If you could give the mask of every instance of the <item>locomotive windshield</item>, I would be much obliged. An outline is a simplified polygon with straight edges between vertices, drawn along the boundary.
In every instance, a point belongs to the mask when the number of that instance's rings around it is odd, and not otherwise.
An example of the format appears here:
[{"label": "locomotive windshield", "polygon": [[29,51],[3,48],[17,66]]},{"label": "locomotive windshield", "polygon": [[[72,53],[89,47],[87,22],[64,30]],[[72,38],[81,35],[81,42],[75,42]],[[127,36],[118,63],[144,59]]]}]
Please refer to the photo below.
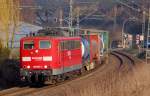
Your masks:
[{"label": "locomotive windshield", "polygon": [[34,41],[24,41],[24,49],[33,49],[34,47]]},{"label": "locomotive windshield", "polygon": [[41,46],[38,46],[42,49],[47,49],[51,47],[51,45],[50,41],[48,41],[44,40],[44,42],[42,39],[42,42],[41,40],[39,45]]}]

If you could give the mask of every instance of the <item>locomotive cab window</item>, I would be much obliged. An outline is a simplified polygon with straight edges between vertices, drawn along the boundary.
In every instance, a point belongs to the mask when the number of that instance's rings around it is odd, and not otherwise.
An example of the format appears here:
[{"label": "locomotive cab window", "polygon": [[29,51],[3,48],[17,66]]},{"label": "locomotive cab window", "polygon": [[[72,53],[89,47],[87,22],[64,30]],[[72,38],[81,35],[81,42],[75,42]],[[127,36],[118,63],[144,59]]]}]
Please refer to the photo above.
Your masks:
[{"label": "locomotive cab window", "polygon": [[51,48],[51,44],[50,41],[43,40],[39,42],[41,43],[39,44],[40,46],[39,45],[40,49],[46,49]]},{"label": "locomotive cab window", "polygon": [[24,49],[33,49],[34,47],[34,42],[32,41],[24,41]]}]

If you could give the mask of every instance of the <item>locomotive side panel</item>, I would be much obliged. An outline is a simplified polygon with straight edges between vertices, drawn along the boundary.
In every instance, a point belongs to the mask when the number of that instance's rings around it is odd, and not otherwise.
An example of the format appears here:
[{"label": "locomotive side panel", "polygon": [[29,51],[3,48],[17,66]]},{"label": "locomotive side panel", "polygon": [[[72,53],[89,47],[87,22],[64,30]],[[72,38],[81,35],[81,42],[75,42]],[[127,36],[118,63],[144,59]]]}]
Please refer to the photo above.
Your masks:
[{"label": "locomotive side panel", "polygon": [[69,72],[75,70],[81,69],[82,65],[81,48],[81,41],[79,39],[80,38],[76,39],[64,40],[60,41],[60,46],[59,50],[60,48],[59,54],[60,52],[59,58],[60,56],[60,62],[62,67],[61,69],[57,69],[57,73],[58,71],[57,75],[59,73],[64,73]]}]

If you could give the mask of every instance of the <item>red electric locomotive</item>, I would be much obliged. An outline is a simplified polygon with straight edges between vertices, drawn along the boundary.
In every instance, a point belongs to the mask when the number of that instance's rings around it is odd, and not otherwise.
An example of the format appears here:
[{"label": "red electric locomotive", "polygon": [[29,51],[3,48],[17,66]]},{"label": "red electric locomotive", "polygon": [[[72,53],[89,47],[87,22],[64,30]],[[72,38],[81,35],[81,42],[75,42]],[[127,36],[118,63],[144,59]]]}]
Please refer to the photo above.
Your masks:
[{"label": "red electric locomotive", "polygon": [[77,72],[81,72],[82,69],[90,70],[94,68],[96,63],[94,63],[100,61],[100,39],[99,35],[93,34],[89,34],[91,35],[81,35],[81,37],[52,37],[48,36],[38,37],[37,36],[33,37],[25,37],[21,39],[20,44],[20,53],[21,69],[21,73],[22,79],[32,82],[38,82],[42,83],[47,79],[52,81],[56,81],[56,79],[61,78],[68,73],[71,73],[72,71]]},{"label": "red electric locomotive", "polygon": [[20,44],[20,53],[21,69],[21,73],[22,79],[33,82],[44,82],[46,77],[49,77],[49,79],[52,79],[56,76],[60,75],[64,73],[70,72],[76,70],[80,70],[82,66],[82,61],[81,42],[81,38],[79,37],[25,37],[21,39]]}]

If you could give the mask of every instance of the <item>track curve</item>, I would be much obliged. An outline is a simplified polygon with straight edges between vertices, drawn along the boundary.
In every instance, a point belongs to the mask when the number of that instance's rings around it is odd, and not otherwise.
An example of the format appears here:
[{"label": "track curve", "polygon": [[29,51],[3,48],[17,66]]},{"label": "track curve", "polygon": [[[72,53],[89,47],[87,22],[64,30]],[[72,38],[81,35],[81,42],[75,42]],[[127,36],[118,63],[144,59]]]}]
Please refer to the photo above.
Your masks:
[{"label": "track curve", "polygon": [[132,70],[134,67],[136,63],[135,62],[136,60],[132,57],[131,56],[124,53],[125,52],[117,51],[112,51],[111,54],[115,56],[119,59],[120,63],[119,69],[126,70]]}]

